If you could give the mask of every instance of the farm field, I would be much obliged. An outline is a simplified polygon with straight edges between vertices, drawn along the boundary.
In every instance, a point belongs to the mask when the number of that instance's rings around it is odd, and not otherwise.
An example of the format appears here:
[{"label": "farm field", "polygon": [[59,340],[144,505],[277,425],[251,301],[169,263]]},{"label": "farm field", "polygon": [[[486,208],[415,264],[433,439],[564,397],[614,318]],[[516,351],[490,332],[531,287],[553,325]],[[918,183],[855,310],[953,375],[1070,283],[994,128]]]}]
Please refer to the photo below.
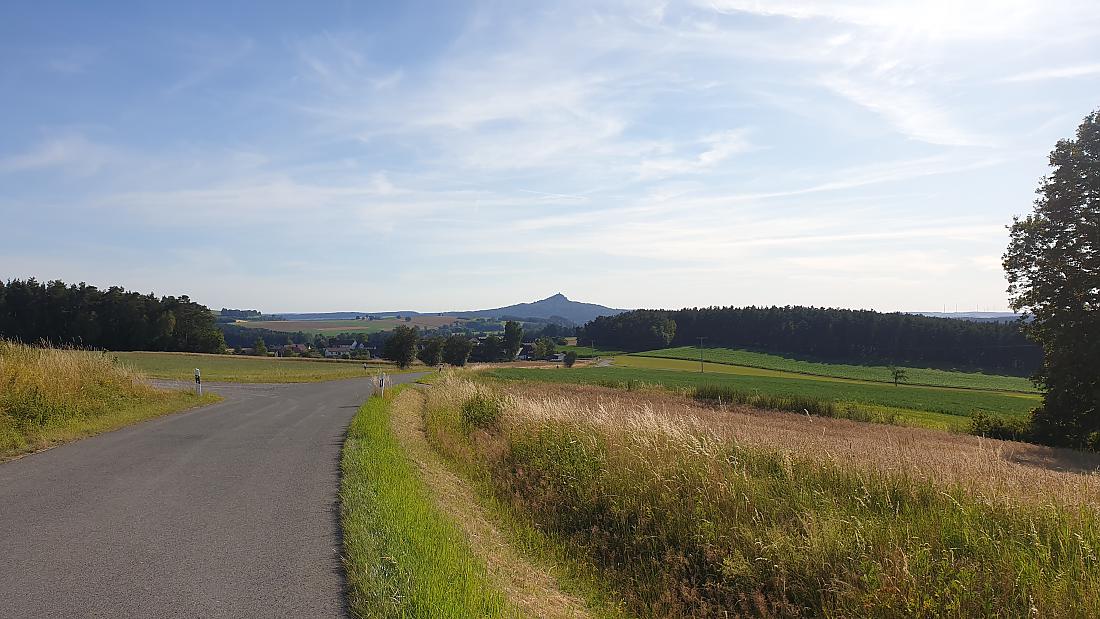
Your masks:
[{"label": "farm field", "polygon": [[[784,357],[780,355],[725,348],[703,348],[703,359],[708,362],[848,379],[893,383],[888,366],[869,366],[813,362]],[[907,384],[1035,393],[1036,389],[1028,378],[913,367],[905,367]],[[691,347],[680,347],[635,353],[631,356],[675,359],[698,360],[700,356],[700,349]]]},{"label": "farm field", "polygon": [[[534,528],[560,550],[558,570],[568,572],[578,564],[595,572],[607,589],[600,596],[635,616],[1098,616],[1100,576],[1093,551],[1100,542],[1100,477],[1085,472],[1100,463],[1095,455],[910,428],[892,428],[785,413],[767,414],[736,407],[721,411],[699,407],[659,391],[611,391],[584,386],[485,381],[453,373],[427,390],[423,426],[431,444],[469,481],[485,488],[482,501],[505,505],[501,522],[518,530]],[[547,375],[587,374],[591,371],[542,370]]]},{"label": "farm field", "polygon": [[[711,370],[726,369],[702,374],[681,369],[612,366],[596,368],[546,369],[501,368],[487,371],[488,376],[509,380],[564,383],[625,385],[632,380],[674,389],[692,388],[702,385],[723,385],[742,390],[778,395],[815,397],[877,413],[894,413],[903,424],[943,429],[961,428],[968,423],[970,415],[978,411],[1010,418],[1023,418],[1038,402],[1038,396],[1029,394],[907,385],[892,385],[786,373],[768,370],[711,364]],[[632,357],[618,357],[615,363],[656,363],[663,361],[690,365],[689,361],[661,360]]]},{"label": "farm field", "polygon": [[598,357],[608,357],[627,354],[625,351],[606,349],[595,348],[588,346],[567,345],[563,346],[559,346],[555,349],[560,353],[574,352],[582,359],[588,359]]},{"label": "farm field", "polygon": [[310,382],[361,377],[375,374],[383,369],[389,372],[397,371],[393,365],[371,362],[369,370],[363,370],[362,361],[350,361],[292,358],[265,358],[225,355],[184,353],[142,352],[117,352],[110,355],[126,365],[152,378],[185,381],[192,381],[194,369],[200,368],[204,382],[279,383]]},{"label": "farm field", "polygon": [[399,325],[418,326],[424,328],[433,328],[450,325],[459,320],[452,316],[414,316],[411,321],[399,320],[395,318],[388,318],[373,320],[313,320],[261,321],[239,321],[233,324],[244,328],[268,329],[273,331],[290,333],[301,332],[309,334],[370,333],[392,330]]}]

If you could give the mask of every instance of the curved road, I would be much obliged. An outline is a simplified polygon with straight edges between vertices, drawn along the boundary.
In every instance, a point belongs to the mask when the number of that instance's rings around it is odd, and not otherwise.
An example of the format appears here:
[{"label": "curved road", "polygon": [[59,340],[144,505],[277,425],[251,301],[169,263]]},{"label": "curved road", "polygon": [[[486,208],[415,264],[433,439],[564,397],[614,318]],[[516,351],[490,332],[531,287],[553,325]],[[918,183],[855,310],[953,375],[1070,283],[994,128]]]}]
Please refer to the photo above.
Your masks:
[{"label": "curved road", "polygon": [[[284,385],[207,385],[226,399],[215,405],[155,419],[0,465],[0,618],[63,617],[346,617],[337,503],[339,454],[347,424],[373,388],[368,378],[319,383]],[[420,375],[393,375],[391,382],[408,382]]]}]

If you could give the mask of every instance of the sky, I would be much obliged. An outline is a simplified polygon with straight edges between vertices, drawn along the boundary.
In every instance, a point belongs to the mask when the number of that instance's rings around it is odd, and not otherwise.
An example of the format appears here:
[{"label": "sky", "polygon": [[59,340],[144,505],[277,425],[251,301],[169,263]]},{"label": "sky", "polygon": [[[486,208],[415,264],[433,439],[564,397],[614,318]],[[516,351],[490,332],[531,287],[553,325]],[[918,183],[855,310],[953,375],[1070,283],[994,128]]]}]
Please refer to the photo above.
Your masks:
[{"label": "sky", "polygon": [[788,304],[912,311],[1006,310],[1006,285],[1000,263],[1012,217],[1028,213],[1051,149],[1100,103],[1100,2],[1032,0],[599,2],[575,2],[375,2],[3,3],[0,24],[0,279],[34,277],[179,295],[210,305],[278,311],[456,310],[499,306],[564,293],[570,298],[624,308]]}]

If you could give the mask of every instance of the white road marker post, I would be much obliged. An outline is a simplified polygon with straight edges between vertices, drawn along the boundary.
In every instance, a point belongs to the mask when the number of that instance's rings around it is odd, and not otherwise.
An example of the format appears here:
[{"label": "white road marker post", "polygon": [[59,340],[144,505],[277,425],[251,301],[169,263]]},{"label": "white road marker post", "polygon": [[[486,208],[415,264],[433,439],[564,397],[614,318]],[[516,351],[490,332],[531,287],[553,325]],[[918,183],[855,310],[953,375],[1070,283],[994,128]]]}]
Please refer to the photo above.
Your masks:
[{"label": "white road marker post", "polygon": [[381,392],[381,396],[384,401],[385,393],[386,376],[385,372],[381,372],[379,378],[379,384]]},{"label": "white road marker post", "polygon": [[199,368],[195,368],[194,373],[194,378],[196,385],[197,395],[201,397],[202,396],[202,392],[201,373]]}]

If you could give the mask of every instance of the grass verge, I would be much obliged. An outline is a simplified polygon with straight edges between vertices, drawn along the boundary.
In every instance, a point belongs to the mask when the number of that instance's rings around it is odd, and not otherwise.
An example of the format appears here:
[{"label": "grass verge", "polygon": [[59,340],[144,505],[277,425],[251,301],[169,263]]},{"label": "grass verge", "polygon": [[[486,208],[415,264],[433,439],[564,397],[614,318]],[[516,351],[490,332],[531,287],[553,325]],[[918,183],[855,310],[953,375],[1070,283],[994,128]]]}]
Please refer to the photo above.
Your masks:
[{"label": "grass verge", "polygon": [[385,400],[374,396],[360,408],[349,428],[341,460],[341,518],[344,534],[344,560],[350,609],[356,617],[499,617],[513,616],[503,596],[493,588],[483,564],[473,555],[460,529],[441,512],[390,428],[388,406],[404,387],[398,387],[388,392]]},{"label": "grass verge", "polygon": [[210,394],[199,397],[190,392],[158,390],[146,384],[143,375],[114,363],[108,356],[75,350],[31,347],[0,340],[0,461],[118,428],[154,417],[218,401],[220,397]]}]

